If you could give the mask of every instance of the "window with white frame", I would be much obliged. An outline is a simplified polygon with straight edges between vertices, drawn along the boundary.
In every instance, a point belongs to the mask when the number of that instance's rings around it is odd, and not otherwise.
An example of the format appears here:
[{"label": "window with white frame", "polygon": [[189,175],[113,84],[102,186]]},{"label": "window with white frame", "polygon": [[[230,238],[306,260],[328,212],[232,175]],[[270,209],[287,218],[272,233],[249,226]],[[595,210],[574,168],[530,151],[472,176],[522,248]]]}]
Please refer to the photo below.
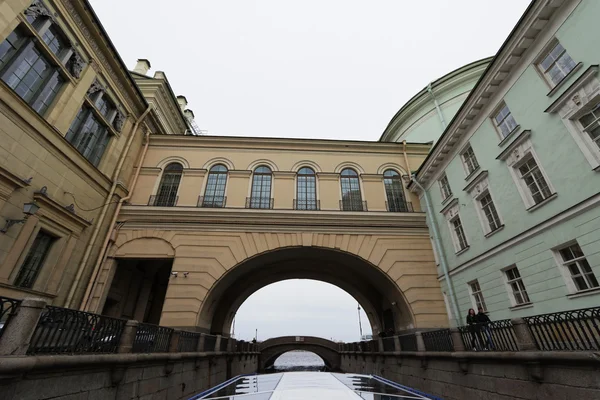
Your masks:
[{"label": "window with white frame", "polygon": [[513,305],[516,306],[531,303],[530,299],[518,269],[515,265],[504,270],[507,285],[509,289],[509,294],[511,298]]},{"label": "window with white frame", "polygon": [[478,198],[482,213],[485,218],[485,222],[489,232],[493,232],[498,229],[502,226],[499,216],[492,198],[488,191]]},{"label": "window with white frame", "polygon": [[581,291],[599,287],[598,281],[591,267],[578,243],[574,243],[557,250],[559,256],[563,267],[568,273],[575,291]]},{"label": "window with white frame", "polygon": [[476,309],[482,308],[484,312],[488,310],[487,309],[481,288],[479,283],[478,280],[476,280],[469,283],[469,286],[472,298],[472,302],[475,306]]},{"label": "window with white frame", "polygon": [[493,119],[494,124],[497,130],[503,139],[516,129],[517,124],[510,110],[506,104],[502,103],[497,112],[494,114]]},{"label": "window with white frame", "polygon": [[449,184],[446,174],[444,174],[439,180],[440,189],[442,194],[442,199],[445,200],[451,197],[452,195],[452,191]]},{"label": "window with white frame", "polygon": [[471,146],[470,145],[462,152],[461,157],[468,177],[470,175],[479,168],[479,165],[477,159]]},{"label": "window with white frame", "polygon": [[466,249],[468,246],[468,244],[460,216],[456,215],[453,219],[450,220],[451,230],[455,247],[457,252]]},{"label": "window with white frame", "polygon": [[579,118],[579,122],[584,132],[588,135],[589,139],[593,142],[596,147],[600,148],[600,103],[597,103],[590,112],[586,114]]},{"label": "window with white frame", "polygon": [[538,67],[551,86],[555,86],[559,83],[576,67],[576,63],[572,59],[561,44],[557,42],[545,55],[543,55],[541,60],[538,64]]},{"label": "window with white frame", "polygon": [[486,236],[496,231],[501,228],[503,224],[498,212],[489,188],[488,171],[484,171],[476,177],[465,189],[472,198],[484,232]]},{"label": "window with white frame", "polygon": [[539,204],[553,194],[549,187],[547,182],[535,159],[530,155],[517,167],[521,179],[526,187],[528,196],[530,196],[534,204]]}]

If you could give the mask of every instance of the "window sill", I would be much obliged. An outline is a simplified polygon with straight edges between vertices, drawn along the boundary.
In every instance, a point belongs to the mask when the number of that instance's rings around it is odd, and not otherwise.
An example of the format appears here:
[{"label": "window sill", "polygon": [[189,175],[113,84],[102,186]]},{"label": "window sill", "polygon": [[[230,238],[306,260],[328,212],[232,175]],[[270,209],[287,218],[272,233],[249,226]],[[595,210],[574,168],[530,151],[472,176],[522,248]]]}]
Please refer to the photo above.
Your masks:
[{"label": "window sill", "polygon": [[499,227],[492,231],[484,235],[485,238],[489,238],[490,237],[496,233],[502,230],[504,230],[503,229],[505,225],[503,224],[499,226]]},{"label": "window sill", "polygon": [[580,291],[567,295],[567,298],[571,299],[590,295],[599,294],[600,292],[600,287],[595,287],[597,288],[593,288]]},{"label": "window sill", "polygon": [[547,97],[551,97],[555,94],[557,93],[558,89],[564,85],[569,79],[572,76],[582,67],[583,63],[579,62],[566,76],[553,87],[547,95]]},{"label": "window sill", "polygon": [[547,203],[553,200],[557,197],[557,193],[555,192],[550,196],[539,203],[536,204],[526,209],[528,212],[532,212],[537,209],[541,207]]},{"label": "window sill", "polygon": [[481,169],[480,166],[476,166],[478,167],[476,168],[465,177],[465,181],[468,181]]},{"label": "window sill", "polygon": [[533,307],[533,303],[531,302],[527,302],[529,303],[525,303],[513,306],[509,308],[509,310],[514,311],[520,310],[522,309],[531,308]]},{"label": "window sill", "polygon": [[503,138],[502,139],[498,144],[499,147],[503,147],[511,138],[515,136],[515,134],[521,130],[521,126],[519,125],[517,125],[508,135]]},{"label": "window sill", "polygon": [[443,205],[444,205],[450,201],[453,197],[451,193],[450,195],[443,199],[441,203]]},{"label": "window sill", "polygon": [[466,247],[462,249],[455,253],[456,256],[458,256],[466,252],[470,247],[471,246],[466,246]]},{"label": "window sill", "polygon": [[20,287],[12,285],[13,284],[4,283],[0,283],[0,287],[11,289],[13,290],[31,294],[34,295],[51,299],[56,298],[56,294],[49,293],[33,289]]}]

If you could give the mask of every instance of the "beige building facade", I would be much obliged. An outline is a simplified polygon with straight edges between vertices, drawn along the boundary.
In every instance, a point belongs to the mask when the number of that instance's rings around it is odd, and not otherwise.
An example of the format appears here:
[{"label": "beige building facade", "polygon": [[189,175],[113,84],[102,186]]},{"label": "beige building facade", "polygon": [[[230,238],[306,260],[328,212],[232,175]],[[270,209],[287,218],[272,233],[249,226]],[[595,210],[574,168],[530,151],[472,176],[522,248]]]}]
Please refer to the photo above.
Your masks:
[{"label": "beige building facade", "polygon": [[316,279],[337,285],[357,299],[366,311],[374,331],[447,326],[447,316],[435,273],[436,269],[424,215],[412,195],[404,189],[402,177],[419,166],[429,149],[428,145],[389,143],[313,140],[155,135],[151,137],[130,202],[121,209],[116,230],[105,258],[90,284],[89,293],[81,306],[86,310],[190,329],[228,334],[237,309],[250,294],[271,283],[292,278]]}]

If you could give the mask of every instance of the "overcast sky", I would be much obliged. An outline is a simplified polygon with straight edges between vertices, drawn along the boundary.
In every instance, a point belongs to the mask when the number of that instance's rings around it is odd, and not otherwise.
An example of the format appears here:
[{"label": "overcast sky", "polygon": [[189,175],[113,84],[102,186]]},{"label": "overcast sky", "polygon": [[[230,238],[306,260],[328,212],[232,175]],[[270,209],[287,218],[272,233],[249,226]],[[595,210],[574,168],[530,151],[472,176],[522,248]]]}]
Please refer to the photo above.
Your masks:
[{"label": "overcast sky", "polygon": [[[186,95],[200,128],[214,135],[225,135],[377,140],[392,117],[403,104],[431,81],[465,64],[495,54],[528,5],[529,0],[421,0],[417,1],[387,0],[236,0],[89,0],[128,67],[133,69],[138,58],[148,58],[152,65],[151,76],[157,69],[165,72],[176,94]],[[321,283],[306,281],[286,281],[265,288],[254,295],[240,309],[236,323],[237,337],[253,338],[255,328],[259,328],[259,339],[286,334],[315,335],[355,341],[359,333],[356,302],[341,290]]]}]

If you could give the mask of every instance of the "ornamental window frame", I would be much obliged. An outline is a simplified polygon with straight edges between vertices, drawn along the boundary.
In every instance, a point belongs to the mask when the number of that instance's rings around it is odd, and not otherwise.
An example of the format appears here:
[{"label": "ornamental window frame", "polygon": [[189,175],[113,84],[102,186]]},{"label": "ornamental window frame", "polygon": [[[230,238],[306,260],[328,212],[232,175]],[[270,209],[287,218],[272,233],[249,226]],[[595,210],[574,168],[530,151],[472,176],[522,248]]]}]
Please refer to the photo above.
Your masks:
[{"label": "ornamental window frame", "polygon": [[[270,165],[264,164],[260,164],[253,169],[250,184],[250,192],[247,201],[246,208],[255,209],[273,209],[273,183],[274,179],[273,170]],[[267,194],[262,188],[268,185],[265,184],[268,182],[269,193]],[[258,192],[258,196],[254,194]]]},{"label": "ornamental window frame", "polygon": [[568,88],[563,93],[556,101],[545,110],[546,113],[554,114],[558,114],[568,131],[590,165],[596,171],[600,171],[600,142],[594,142],[581,122],[580,119],[594,110],[600,110],[600,81],[598,78],[599,65],[593,65],[583,72],[579,78]]},{"label": "ornamental window frame", "polygon": [[[495,197],[491,192],[489,182],[488,171],[482,171],[464,190],[471,196],[485,237],[488,237],[501,230],[504,226],[504,221],[498,209]],[[482,201],[486,196],[489,196],[495,211],[497,221],[495,229],[492,229],[492,227],[485,210]]]},{"label": "ornamental window frame", "polygon": [[[295,191],[294,208],[295,210],[310,211],[316,211],[320,209],[318,194],[318,184],[317,173],[313,167],[306,165],[302,165],[297,171],[295,175]],[[310,189],[310,184],[312,180],[312,192]]]},{"label": "ornamental window frame", "polygon": [[[585,293],[589,291],[596,291],[600,289],[600,287],[597,283],[600,283],[599,278],[595,274],[588,260],[589,256],[584,253],[582,248],[576,240],[573,240],[555,247],[552,251],[553,256],[567,287],[569,294],[576,294]],[[588,288],[580,289],[575,281],[574,276],[568,265],[575,264]],[[561,252],[561,251],[576,246],[582,254],[582,256],[567,260],[565,260]],[[585,261],[591,270],[591,274],[594,278],[595,282],[589,278],[590,273],[583,273],[580,263],[581,261]],[[597,284],[595,285],[591,285],[592,282]]]},{"label": "ornamental window frame", "polygon": [[[534,62],[535,69],[540,76],[551,90],[556,88],[561,85],[570,74],[577,69],[579,64],[572,58],[566,49],[557,38],[553,38],[546,44],[540,53],[536,58]],[[552,77],[548,72],[553,66],[558,66],[558,69],[561,70],[561,75],[559,79],[555,80]],[[542,65],[559,47],[561,48],[555,56],[554,60],[550,63],[548,69]],[[571,63],[570,67],[563,67],[556,62],[566,56]]]},{"label": "ornamental window frame", "polygon": [[[512,111],[503,99],[493,110],[489,117],[490,120],[499,138],[501,143],[502,143],[508,138],[512,136],[515,132],[519,130],[520,126],[513,115]],[[506,115],[501,116],[501,120],[499,122],[497,118],[501,115],[504,110],[508,110],[507,111]],[[502,130],[505,125],[507,127],[507,131]]]},{"label": "ornamental window frame", "polygon": [[206,208],[224,208],[226,204],[227,192],[229,176],[229,170],[226,164],[221,163],[213,164],[208,171],[203,193],[201,207]]},{"label": "ornamental window frame", "polygon": [[[512,307],[520,307],[528,305],[532,303],[526,287],[523,281],[523,278],[516,264],[507,267],[502,270],[505,287]],[[519,302],[518,296],[522,299]]]},{"label": "ornamental window frame", "polygon": [[473,175],[477,171],[480,169],[480,165],[472,147],[469,143],[460,151],[460,156],[465,172],[467,179]]},{"label": "ornamental window frame", "polygon": [[438,180],[438,184],[439,186],[442,199],[442,202],[444,202],[451,198],[452,198],[453,193],[446,173],[444,172],[440,178]]},{"label": "ornamental window frame", "polygon": [[[454,198],[441,212],[446,219],[448,227],[455,253],[457,255],[461,254],[470,248],[468,240],[468,236],[459,213],[459,203],[457,198]],[[462,242],[457,230],[456,221],[460,223],[459,227],[463,237]]]}]

